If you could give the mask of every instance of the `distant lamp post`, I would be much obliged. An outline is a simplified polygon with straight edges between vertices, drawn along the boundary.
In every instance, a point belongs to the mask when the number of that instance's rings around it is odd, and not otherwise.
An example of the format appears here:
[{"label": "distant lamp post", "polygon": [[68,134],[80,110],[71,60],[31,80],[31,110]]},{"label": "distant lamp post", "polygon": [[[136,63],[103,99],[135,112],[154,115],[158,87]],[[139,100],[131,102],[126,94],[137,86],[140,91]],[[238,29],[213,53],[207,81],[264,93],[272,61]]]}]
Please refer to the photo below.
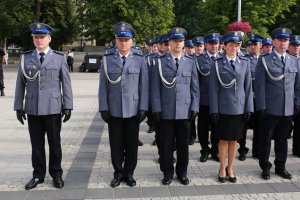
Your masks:
[{"label": "distant lamp post", "polygon": [[238,16],[237,21],[240,22],[241,20],[241,0],[238,0]]}]

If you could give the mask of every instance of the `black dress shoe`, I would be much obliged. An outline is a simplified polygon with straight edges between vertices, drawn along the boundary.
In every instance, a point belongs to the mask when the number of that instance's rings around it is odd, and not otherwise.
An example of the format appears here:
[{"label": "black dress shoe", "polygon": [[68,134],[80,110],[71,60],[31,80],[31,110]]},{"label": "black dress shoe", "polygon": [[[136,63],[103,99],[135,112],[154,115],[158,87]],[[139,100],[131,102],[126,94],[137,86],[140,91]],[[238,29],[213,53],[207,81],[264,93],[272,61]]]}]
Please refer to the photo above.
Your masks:
[{"label": "black dress shoe", "polygon": [[300,153],[297,153],[293,152],[293,155],[297,157],[300,157]]},{"label": "black dress shoe", "polygon": [[261,173],[261,177],[265,180],[269,180],[270,178],[270,171],[268,170],[263,170],[262,175]]},{"label": "black dress shoe", "polygon": [[216,161],[219,162],[220,162],[219,157],[217,154],[211,154],[211,158]]},{"label": "black dress shoe", "polygon": [[275,174],[279,175],[280,176],[285,179],[292,179],[292,175],[285,169],[281,169],[279,170],[275,169]]},{"label": "black dress shoe", "polygon": [[143,146],[143,141],[142,143],[139,139],[138,141],[138,146]]},{"label": "black dress shoe", "polygon": [[238,158],[240,161],[245,161],[246,159],[246,154],[245,153],[241,153]]},{"label": "black dress shoe", "polygon": [[63,177],[55,177],[57,178],[53,178],[53,184],[55,188],[62,188],[64,186],[64,182],[62,178]]},{"label": "black dress shoe", "polygon": [[186,185],[190,184],[189,183],[189,179],[185,176],[181,177],[178,178],[181,184]]},{"label": "black dress shoe", "polygon": [[222,183],[225,183],[227,179],[226,175],[225,177],[221,177],[220,175],[220,171],[219,169],[218,181]]},{"label": "black dress shoe", "polygon": [[43,183],[44,181],[44,179],[38,178],[32,178],[25,186],[25,190],[29,190],[34,188],[39,184]]},{"label": "black dress shoe", "polygon": [[170,185],[172,181],[172,178],[167,176],[165,176],[162,180],[162,184],[165,185]]},{"label": "black dress shoe", "polygon": [[126,182],[129,187],[133,187],[136,186],[136,182],[135,179],[131,178],[133,177],[129,177],[125,179]]},{"label": "black dress shoe", "polygon": [[190,140],[189,143],[189,145],[193,145],[194,144],[194,140]]},{"label": "black dress shoe", "polygon": [[154,131],[154,126],[150,126],[148,131],[146,132],[150,133],[153,133]]},{"label": "black dress shoe", "polygon": [[122,180],[122,178],[118,177],[114,178],[113,177],[113,181],[112,179],[110,186],[111,184],[111,187],[115,188],[115,187],[119,186]]},{"label": "black dress shoe", "polygon": [[229,176],[228,170],[227,166],[225,170],[226,170],[226,175],[228,178],[229,182],[234,183],[236,183],[237,179],[236,180],[235,174],[233,177]]},{"label": "black dress shoe", "polygon": [[208,154],[210,153],[206,152],[203,152],[202,154],[201,152],[200,161],[201,162],[206,162],[208,158]]}]

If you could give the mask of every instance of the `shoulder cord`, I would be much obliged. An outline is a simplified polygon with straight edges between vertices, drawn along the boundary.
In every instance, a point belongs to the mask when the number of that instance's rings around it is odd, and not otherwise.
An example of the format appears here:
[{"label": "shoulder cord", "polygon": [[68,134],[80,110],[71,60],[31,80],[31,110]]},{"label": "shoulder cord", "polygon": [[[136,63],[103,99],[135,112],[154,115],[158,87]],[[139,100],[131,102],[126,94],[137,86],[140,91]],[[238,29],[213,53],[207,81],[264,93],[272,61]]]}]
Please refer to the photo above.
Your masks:
[{"label": "shoulder cord", "polygon": [[112,84],[118,84],[121,80],[122,79],[120,75],[115,81],[114,81],[109,78],[107,71],[107,67],[106,56],[103,56],[103,65],[105,74],[108,81]]},{"label": "shoulder cord", "polygon": [[21,57],[21,66],[22,72],[25,78],[30,81],[35,81],[38,76],[40,82],[40,70],[38,70],[38,72],[32,77],[30,77],[26,74],[24,61],[25,63],[24,58],[24,54],[22,54]]},{"label": "shoulder cord", "polygon": [[218,63],[219,62],[215,61],[216,67],[216,71],[218,79],[222,87],[227,88],[231,88],[234,84],[235,86],[235,90],[236,88],[236,78],[233,79],[230,83],[226,84],[223,82],[221,78],[219,72],[219,68]]},{"label": "shoulder cord", "polygon": [[284,78],[284,74],[281,75],[277,77],[272,76],[272,75],[269,71],[264,57],[262,57],[262,59],[263,65],[270,79],[275,81],[279,81],[283,79]]},{"label": "shoulder cord", "polygon": [[158,64],[159,74],[163,84],[166,88],[173,88],[176,84],[176,78],[175,76],[172,82],[168,82],[163,76],[161,64],[161,61],[158,57]]},{"label": "shoulder cord", "polygon": [[199,72],[202,76],[209,76],[210,75],[210,71],[209,71],[206,73],[202,72],[199,65],[197,57],[195,60],[196,66]]}]

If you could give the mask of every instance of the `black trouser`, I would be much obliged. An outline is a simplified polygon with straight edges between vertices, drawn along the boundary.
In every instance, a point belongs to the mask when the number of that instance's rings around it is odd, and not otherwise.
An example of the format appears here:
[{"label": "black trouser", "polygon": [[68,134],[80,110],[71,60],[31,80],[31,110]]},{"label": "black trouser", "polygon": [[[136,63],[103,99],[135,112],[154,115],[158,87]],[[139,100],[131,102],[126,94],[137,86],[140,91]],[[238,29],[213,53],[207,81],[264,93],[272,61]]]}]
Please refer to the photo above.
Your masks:
[{"label": "black trouser", "polygon": [[[115,178],[119,177],[119,178],[124,176],[125,178],[132,177],[137,164],[138,145],[139,125],[136,119],[136,115],[135,117],[127,118],[111,117],[109,124],[108,122],[109,134],[109,139],[110,143],[111,155],[112,164],[115,170],[114,175]],[[124,161],[124,167],[122,166]]]},{"label": "black trouser", "polygon": [[[202,148],[201,153],[207,152],[208,153],[214,154],[218,154],[218,140],[216,136],[215,128],[211,122],[209,116],[209,106],[200,106],[200,108],[198,118],[198,136],[199,142]],[[209,143],[208,139],[209,135],[209,125],[211,129],[211,134],[210,138],[211,144],[211,148],[209,148]]]},{"label": "black trouser", "polygon": [[161,144],[160,145],[161,151],[160,168],[164,175],[165,176],[173,177],[174,172],[173,159],[173,152],[174,142],[176,143],[177,153],[176,173],[179,178],[183,177],[187,175],[187,169],[189,158],[189,141],[190,121],[186,119],[182,120],[166,120],[162,119],[160,122],[160,140]]},{"label": "black trouser", "polygon": [[6,88],[4,86],[4,77],[2,63],[1,64],[2,60],[0,58],[0,89]]},{"label": "black trouser", "polygon": [[61,177],[63,173],[61,166],[62,155],[60,135],[61,127],[61,117],[60,113],[55,115],[48,115],[42,116],[28,115],[28,124],[31,142],[32,150],[32,165],[34,170],[33,173],[33,177],[38,178],[44,178],[46,173],[46,166],[45,145],[45,134],[47,133],[48,142],[49,146],[49,173],[53,178],[57,177]]},{"label": "black trouser", "polygon": [[68,63],[69,68],[69,72],[73,72],[73,63]]},{"label": "black trouser", "polygon": [[257,156],[259,156],[259,145],[260,139],[259,139],[262,134],[263,134],[264,130],[264,123],[265,123],[263,118],[256,112],[254,112],[253,127],[253,134],[252,151],[252,155]]},{"label": "black trouser", "polygon": [[242,137],[238,140],[239,146],[239,147],[238,151],[241,155],[242,153],[247,154],[249,150],[250,149],[246,147],[247,130],[247,125],[246,123],[244,130],[242,134]]},{"label": "black trouser", "polygon": [[189,136],[190,140],[190,141],[194,141],[196,138],[196,133],[197,135],[196,130],[196,119],[195,119],[191,121],[190,130],[190,138]]},{"label": "black trouser", "polygon": [[287,157],[288,144],[287,140],[289,133],[290,128],[292,125],[292,121],[290,116],[277,116],[266,114],[264,122],[265,126],[264,127],[264,131],[261,136],[260,141],[259,164],[262,170],[270,169],[272,165],[269,161],[269,158],[271,146],[271,141],[273,137],[274,139],[275,158],[274,165],[275,163],[275,168],[281,170],[281,169],[285,169],[285,165]]},{"label": "black trouser", "polygon": [[292,150],[293,154],[300,156],[300,115],[298,114],[299,115],[295,116],[294,120],[294,124],[293,139],[293,143]]}]

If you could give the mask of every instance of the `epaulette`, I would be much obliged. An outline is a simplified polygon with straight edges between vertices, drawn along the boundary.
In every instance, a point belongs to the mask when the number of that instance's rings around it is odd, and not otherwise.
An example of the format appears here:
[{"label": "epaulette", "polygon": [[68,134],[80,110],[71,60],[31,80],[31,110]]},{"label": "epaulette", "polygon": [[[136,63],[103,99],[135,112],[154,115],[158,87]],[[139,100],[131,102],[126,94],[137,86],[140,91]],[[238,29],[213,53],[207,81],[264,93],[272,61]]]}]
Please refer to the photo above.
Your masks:
[{"label": "epaulette", "polygon": [[237,56],[242,60],[247,60],[245,61],[249,60],[247,57],[241,56]]},{"label": "epaulette", "polygon": [[54,50],[53,52],[59,55],[65,56],[64,55],[64,53],[59,51]]},{"label": "epaulette", "polygon": [[266,56],[270,54],[271,53],[266,53],[264,54],[260,55],[262,56]]},{"label": "epaulette", "polygon": [[136,55],[142,57],[143,57],[143,55],[136,52],[131,53],[134,55]]},{"label": "epaulette", "polygon": [[162,58],[167,56],[165,55],[161,55],[159,56],[155,57],[157,58]]},{"label": "epaulette", "polygon": [[22,54],[29,54],[33,52],[33,50],[29,50],[29,51],[22,52]]},{"label": "epaulette", "polygon": [[289,55],[294,57],[297,58],[299,58],[295,55],[290,53],[288,53]]},{"label": "epaulette", "polygon": [[104,56],[108,56],[113,55],[116,53],[114,52],[105,52]]},{"label": "epaulette", "polygon": [[194,59],[194,57],[188,55],[184,55],[185,57],[190,59]]},{"label": "epaulette", "polygon": [[140,50],[140,48],[135,46],[130,47],[138,50]]}]

